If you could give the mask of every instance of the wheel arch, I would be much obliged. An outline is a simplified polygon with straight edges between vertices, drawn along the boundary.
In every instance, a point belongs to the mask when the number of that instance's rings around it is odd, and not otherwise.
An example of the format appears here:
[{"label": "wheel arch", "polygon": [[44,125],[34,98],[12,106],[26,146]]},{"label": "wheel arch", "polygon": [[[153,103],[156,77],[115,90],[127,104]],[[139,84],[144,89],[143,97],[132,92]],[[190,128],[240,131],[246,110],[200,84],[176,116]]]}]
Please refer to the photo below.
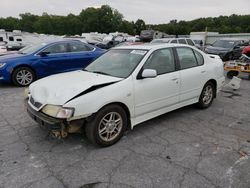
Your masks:
[{"label": "wheel arch", "polygon": [[35,80],[37,77],[36,73],[37,74],[35,69],[31,66],[26,64],[20,64],[16,66],[12,69],[11,74],[12,77],[14,71],[19,68],[21,67],[25,67],[30,69],[34,72]]},{"label": "wheel arch", "polygon": [[104,108],[110,105],[117,105],[121,107],[122,107],[126,114],[128,119],[128,124],[127,129],[131,129],[132,128],[131,125],[131,114],[129,109],[127,105],[121,102],[112,102],[110,103],[109,103],[105,105],[98,110],[99,111]]}]

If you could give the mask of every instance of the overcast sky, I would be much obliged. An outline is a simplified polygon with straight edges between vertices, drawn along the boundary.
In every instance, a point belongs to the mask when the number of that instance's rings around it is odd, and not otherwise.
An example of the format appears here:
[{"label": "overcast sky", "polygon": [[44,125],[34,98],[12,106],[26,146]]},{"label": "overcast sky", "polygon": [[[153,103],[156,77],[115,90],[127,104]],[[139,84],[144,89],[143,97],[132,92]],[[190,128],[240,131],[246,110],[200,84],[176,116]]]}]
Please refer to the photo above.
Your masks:
[{"label": "overcast sky", "polygon": [[0,17],[6,17],[10,16],[17,17],[21,13],[29,12],[31,13],[41,15],[44,11],[50,14],[65,15],[70,13],[79,14],[81,10],[90,7],[96,7],[107,4],[116,9],[123,14],[125,19],[131,21],[140,18],[144,20],[148,24],[168,23],[171,19],[184,20],[190,20],[202,17],[216,17],[221,15],[242,14],[250,14],[250,0],[0,0]]}]

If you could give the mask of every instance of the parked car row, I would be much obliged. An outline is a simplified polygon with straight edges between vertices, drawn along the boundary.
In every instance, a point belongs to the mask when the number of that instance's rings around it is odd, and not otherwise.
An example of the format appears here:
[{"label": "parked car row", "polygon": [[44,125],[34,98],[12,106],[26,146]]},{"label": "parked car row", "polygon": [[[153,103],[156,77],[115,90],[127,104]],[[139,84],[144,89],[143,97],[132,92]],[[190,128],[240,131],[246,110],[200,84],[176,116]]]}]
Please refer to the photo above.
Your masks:
[{"label": "parked car row", "polygon": [[18,86],[29,86],[33,81],[53,74],[82,69],[85,67],[98,57],[106,51],[97,47],[81,42],[77,40],[62,40],[64,41],[59,41],[47,43],[39,43],[35,45],[31,45],[24,48],[13,54],[6,55],[4,56],[0,56],[0,81],[9,83],[13,83]]},{"label": "parked car row", "polygon": [[210,46],[206,47],[205,52],[209,54],[212,54],[219,55],[223,61],[233,60],[240,59],[238,58],[242,55],[242,51],[245,46],[249,45],[249,42],[247,42],[241,39],[234,39],[230,38],[228,39],[221,39],[216,41]]},{"label": "parked car row", "polygon": [[[65,71],[79,69],[79,67],[85,67],[84,69],[55,75],[44,78],[32,83],[26,92],[27,104],[27,110],[30,116],[43,127],[46,127],[56,137],[63,138],[71,133],[84,131],[88,139],[94,144],[101,146],[109,146],[116,143],[127,129],[131,129],[138,124],[170,111],[195,103],[201,108],[205,108],[209,107],[220,90],[224,83],[223,63],[219,57],[215,55],[208,55],[192,46],[180,44],[138,45],[123,46],[114,48],[103,54],[104,51],[100,50],[88,45],[73,41],[59,42],[34,47],[34,50],[28,49],[18,56],[27,56],[23,62],[32,62],[37,65],[35,67],[39,74],[30,68],[16,69],[10,72],[14,81],[21,85],[27,85],[35,76],[43,76]],[[57,56],[59,52],[67,55],[62,58]],[[89,64],[90,61],[82,62],[84,58],[88,60],[96,59]],[[86,50],[78,54],[79,48]],[[76,54],[80,56],[78,61]],[[69,49],[69,54],[65,52]],[[3,63],[3,67],[8,65]],[[33,51],[28,54],[27,51]],[[26,80],[24,84],[21,81]],[[70,59],[69,63],[66,58]],[[18,64],[16,60],[14,64]],[[22,77],[20,81],[18,79]]]}]

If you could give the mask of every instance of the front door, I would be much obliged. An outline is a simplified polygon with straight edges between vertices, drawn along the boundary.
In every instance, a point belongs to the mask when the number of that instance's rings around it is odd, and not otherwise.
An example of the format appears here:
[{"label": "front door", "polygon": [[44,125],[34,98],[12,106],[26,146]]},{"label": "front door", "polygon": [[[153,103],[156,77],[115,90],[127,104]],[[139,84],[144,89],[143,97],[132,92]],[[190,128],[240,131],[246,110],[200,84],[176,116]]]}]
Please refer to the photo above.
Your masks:
[{"label": "front door", "polygon": [[68,44],[66,43],[59,43],[50,46],[42,51],[45,55],[46,54],[48,55],[40,56],[40,62],[47,68],[45,68],[47,75],[68,71],[68,66],[66,66],[70,63],[71,59],[69,55],[69,51]]},{"label": "front door", "polygon": [[167,107],[169,107],[179,102],[180,78],[179,71],[177,71],[174,57],[173,52],[171,48],[166,48],[153,52],[143,67],[143,69],[153,69],[157,71],[157,77],[153,78],[138,79],[134,81],[135,99],[135,116],[137,117],[141,115],[149,113]]},{"label": "front door", "polygon": [[207,78],[207,73],[204,64],[204,60],[202,55],[198,52],[188,47],[177,47],[176,50],[179,61],[180,67],[181,89],[180,90],[180,102],[183,102],[194,99],[198,99],[201,93],[203,87]]}]

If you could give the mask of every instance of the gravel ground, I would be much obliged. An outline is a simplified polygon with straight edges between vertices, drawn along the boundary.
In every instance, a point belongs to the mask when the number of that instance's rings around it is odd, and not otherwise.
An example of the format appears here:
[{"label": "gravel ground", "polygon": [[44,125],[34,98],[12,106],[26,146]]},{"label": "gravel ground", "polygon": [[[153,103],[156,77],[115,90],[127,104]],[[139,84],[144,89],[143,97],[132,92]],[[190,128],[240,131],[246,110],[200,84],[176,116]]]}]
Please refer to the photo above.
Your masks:
[{"label": "gravel ground", "polygon": [[116,145],[106,148],[97,148],[88,143],[82,135],[75,134],[64,140],[51,139],[44,131],[39,128],[35,122],[28,117],[23,104],[23,88],[17,88],[12,86],[0,85],[0,188],[20,187],[29,188],[33,187],[40,188],[61,188],[65,187],[98,188],[112,187],[127,188],[137,187],[142,188],[166,188],[170,187],[203,188],[219,187],[224,188],[250,188],[250,182],[250,145],[250,80],[243,80],[241,90],[235,91],[229,88],[224,88],[210,108],[205,110],[199,110],[192,106],[186,107],[161,116],[137,126],[133,131],[129,131]]}]

